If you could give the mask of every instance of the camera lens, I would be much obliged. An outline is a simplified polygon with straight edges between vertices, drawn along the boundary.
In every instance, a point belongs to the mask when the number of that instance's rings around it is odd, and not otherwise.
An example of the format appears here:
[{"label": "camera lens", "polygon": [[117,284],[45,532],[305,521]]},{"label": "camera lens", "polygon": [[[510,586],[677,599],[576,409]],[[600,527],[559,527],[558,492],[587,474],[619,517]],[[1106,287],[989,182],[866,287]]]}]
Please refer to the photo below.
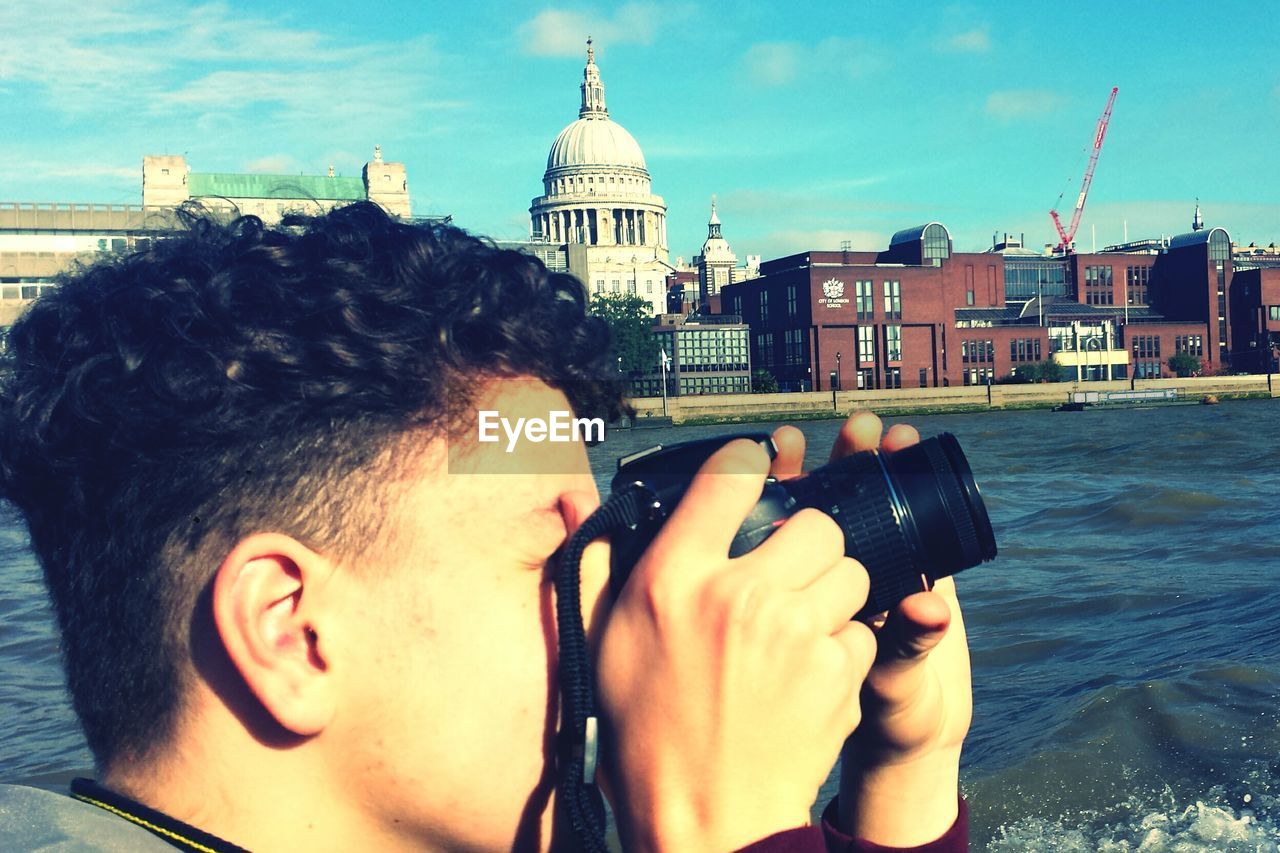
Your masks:
[{"label": "camera lens", "polygon": [[809,506],[829,514],[845,533],[846,554],[862,562],[872,580],[868,601],[859,616],[888,610],[909,594],[930,588],[935,580],[995,558],[997,551],[994,532],[972,472],[957,440],[949,432],[892,453],[863,452],[840,459],[803,477],[780,484],[794,501],[790,512]]}]

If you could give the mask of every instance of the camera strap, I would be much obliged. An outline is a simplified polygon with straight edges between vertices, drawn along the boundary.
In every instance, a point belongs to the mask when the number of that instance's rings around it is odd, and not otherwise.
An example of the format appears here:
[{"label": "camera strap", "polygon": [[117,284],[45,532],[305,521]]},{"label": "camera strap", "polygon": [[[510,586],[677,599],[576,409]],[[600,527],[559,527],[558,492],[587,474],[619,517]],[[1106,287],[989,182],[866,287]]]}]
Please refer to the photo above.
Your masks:
[{"label": "camera strap", "polygon": [[604,803],[594,777],[599,758],[600,724],[596,703],[594,669],[586,638],[581,606],[581,559],[588,545],[597,538],[615,531],[632,527],[647,517],[653,493],[636,483],[613,493],[608,500],[589,516],[566,543],[555,578],[557,609],[558,674],[561,697],[561,750],[557,775],[556,800],[576,839],[576,849],[592,853],[607,853]]}]

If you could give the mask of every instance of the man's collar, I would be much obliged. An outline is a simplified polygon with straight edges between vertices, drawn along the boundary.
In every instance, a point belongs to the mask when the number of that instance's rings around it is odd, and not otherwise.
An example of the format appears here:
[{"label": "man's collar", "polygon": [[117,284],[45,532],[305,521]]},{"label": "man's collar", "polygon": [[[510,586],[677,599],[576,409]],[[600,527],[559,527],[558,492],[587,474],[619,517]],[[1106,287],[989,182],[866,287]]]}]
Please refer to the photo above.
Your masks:
[{"label": "man's collar", "polygon": [[70,785],[71,795],[76,799],[102,809],[146,829],[178,849],[203,853],[247,853],[245,849],[101,786],[91,779],[75,778]]}]

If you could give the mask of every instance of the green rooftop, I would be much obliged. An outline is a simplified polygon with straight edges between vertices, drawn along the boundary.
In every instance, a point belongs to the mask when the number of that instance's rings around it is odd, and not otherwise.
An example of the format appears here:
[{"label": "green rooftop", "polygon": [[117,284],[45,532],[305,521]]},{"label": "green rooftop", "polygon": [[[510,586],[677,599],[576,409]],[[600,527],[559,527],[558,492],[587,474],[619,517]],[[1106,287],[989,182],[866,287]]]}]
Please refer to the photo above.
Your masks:
[{"label": "green rooftop", "polygon": [[363,178],[328,176],[219,173],[192,173],[187,176],[188,191],[192,197],[259,198],[277,198],[354,201],[367,198]]}]

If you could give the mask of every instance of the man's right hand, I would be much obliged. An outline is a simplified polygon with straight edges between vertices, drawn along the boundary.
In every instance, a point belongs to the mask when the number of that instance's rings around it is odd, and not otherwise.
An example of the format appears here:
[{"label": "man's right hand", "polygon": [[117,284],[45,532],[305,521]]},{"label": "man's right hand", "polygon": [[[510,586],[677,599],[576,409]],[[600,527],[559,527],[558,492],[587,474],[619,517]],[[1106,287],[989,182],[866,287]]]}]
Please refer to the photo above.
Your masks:
[{"label": "man's right hand", "polygon": [[598,661],[600,696],[613,735],[605,755],[620,829],[626,849],[732,850],[782,830],[807,824],[811,804],[860,716],[859,691],[875,656],[875,640],[867,626],[849,619],[865,602],[869,579],[860,564],[844,556],[843,534],[832,520],[816,510],[799,511],[759,548],[735,560],[726,556],[735,533],[760,495],[770,459],[757,444],[740,439],[719,450],[699,471],[685,496],[632,573],[605,625]]}]

